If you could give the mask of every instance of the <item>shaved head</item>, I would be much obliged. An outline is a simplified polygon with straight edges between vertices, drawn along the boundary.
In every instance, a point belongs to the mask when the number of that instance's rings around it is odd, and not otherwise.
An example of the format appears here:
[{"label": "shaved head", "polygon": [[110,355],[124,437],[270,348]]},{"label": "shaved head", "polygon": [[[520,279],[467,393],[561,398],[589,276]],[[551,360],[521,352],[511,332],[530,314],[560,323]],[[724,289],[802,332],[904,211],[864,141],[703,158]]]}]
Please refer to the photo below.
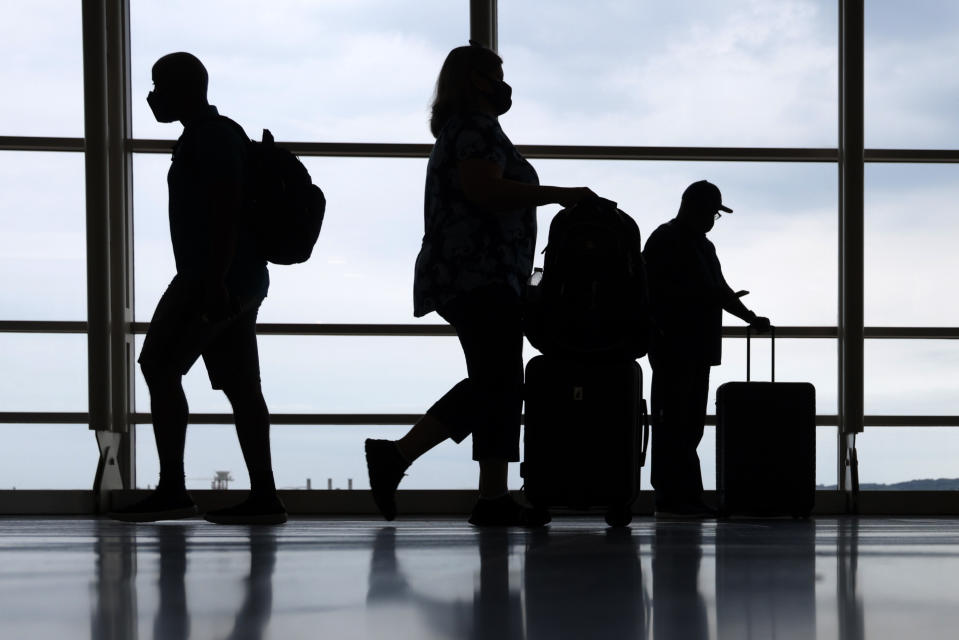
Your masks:
[{"label": "shaved head", "polygon": [[201,61],[195,56],[186,52],[176,52],[161,57],[153,66],[153,79],[155,83],[171,89],[184,96],[205,98],[208,85],[208,73]]},{"label": "shaved head", "polygon": [[146,98],[158,122],[170,122],[192,117],[208,105],[207,100],[208,73],[201,61],[194,55],[184,52],[175,52],[162,57],[152,66],[152,77],[154,88]]}]

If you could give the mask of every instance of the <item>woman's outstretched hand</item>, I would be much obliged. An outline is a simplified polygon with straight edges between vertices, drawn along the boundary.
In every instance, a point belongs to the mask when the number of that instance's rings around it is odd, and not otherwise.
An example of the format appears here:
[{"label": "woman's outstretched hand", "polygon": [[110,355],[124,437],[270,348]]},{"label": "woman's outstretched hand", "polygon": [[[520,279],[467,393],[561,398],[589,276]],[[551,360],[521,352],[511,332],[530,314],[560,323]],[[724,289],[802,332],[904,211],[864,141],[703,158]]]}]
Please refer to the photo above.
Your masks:
[{"label": "woman's outstretched hand", "polygon": [[564,207],[570,207],[585,199],[592,197],[599,197],[592,190],[586,187],[577,187],[575,188],[561,188],[557,199],[557,203]]}]

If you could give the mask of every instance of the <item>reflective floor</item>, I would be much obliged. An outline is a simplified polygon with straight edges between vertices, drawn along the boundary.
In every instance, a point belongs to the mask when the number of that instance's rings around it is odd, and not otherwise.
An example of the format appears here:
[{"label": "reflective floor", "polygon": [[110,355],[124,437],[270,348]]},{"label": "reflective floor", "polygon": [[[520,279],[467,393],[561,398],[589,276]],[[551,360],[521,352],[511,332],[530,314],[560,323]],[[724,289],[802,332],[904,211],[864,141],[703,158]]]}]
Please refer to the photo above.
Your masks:
[{"label": "reflective floor", "polygon": [[808,522],[661,522],[639,518],[629,531],[607,530],[600,520],[561,519],[546,531],[477,531],[458,520],[406,520],[389,527],[376,520],[300,519],[278,528],[219,527],[200,521],[151,525],[128,525],[93,519],[0,518],[0,638],[36,640],[71,638],[141,639],[444,638],[656,638],[708,639],[865,638],[927,639],[959,637],[959,519],[819,519]]}]

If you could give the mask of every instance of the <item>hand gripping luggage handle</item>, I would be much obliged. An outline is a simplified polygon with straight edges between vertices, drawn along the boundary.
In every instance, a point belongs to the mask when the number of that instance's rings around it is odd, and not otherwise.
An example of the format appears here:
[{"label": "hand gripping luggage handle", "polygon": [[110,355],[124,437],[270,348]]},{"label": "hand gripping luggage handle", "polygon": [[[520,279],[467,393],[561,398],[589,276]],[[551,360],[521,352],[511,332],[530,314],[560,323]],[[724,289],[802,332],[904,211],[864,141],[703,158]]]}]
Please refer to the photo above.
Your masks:
[{"label": "hand gripping luggage handle", "polygon": [[[751,328],[748,324],[746,328],[747,364],[746,381],[749,382],[751,378]],[[771,346],[771,382],[775,382],[775,327],[770,324]]]}]

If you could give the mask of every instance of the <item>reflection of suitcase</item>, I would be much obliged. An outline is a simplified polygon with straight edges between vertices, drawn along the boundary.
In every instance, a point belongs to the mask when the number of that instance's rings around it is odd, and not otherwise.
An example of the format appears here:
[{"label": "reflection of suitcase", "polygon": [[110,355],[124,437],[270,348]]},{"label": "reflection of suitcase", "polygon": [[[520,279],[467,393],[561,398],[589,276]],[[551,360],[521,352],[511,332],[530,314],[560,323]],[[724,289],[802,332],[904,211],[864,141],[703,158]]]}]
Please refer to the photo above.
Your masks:
[{"label": "reflection of suitcase", "polygon": [[611,526],[627,525],[631,519],[631,507],[639,492],[640,470],[644,463],[649,431],[645,402],[642,398],[642,370],[636,361],[587,364],[546,356],[536,356],[526,367],[524,459],[521,469],[525,495],[533,505],[546,508],[560,506],[581,509],[597,506],[607,507],[607,521]]},{"label": "reflection of suitcase", "polygon": [[773,382],[749,382],[749,353],[750,337],[747,331],[747,382],[727,382],[717,389],[716,402],[717,410],[716,455],[717,489],[720,513],[727,515],[783,515],[806,518],[812,511],[815,495],[815,389],[811,383],[774,383],[775,352],[773,328],[772,341]]},{"label": "reflection of suitcase", "polygon": [[816,524],[810,521],[779,522],[776,527],[755,527],[750,525],[728,523],[717,527],[715,545],[715,609],[718,640],[806,640],[816,637],[816,554],[815,550]]}]

